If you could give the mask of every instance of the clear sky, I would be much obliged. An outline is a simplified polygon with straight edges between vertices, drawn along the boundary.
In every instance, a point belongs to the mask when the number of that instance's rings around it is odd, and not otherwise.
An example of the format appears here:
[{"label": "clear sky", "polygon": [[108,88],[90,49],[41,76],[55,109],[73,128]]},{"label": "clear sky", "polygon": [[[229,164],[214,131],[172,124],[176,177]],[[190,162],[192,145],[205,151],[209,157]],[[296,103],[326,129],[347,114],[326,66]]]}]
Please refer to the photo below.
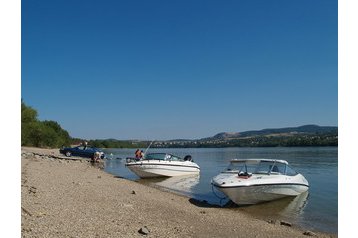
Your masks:
[{"label": "clear sky", "polygon": [[223,131],[230,132],[311,124],[338,126],[338,44],[337,1],[327,0],[298,0],[184,1],[135,1],[96,1],[34,0],[22,1],[21,86],[21,96],[25,103],[37,109],[40,120],[55,120],[74,137],[90,139],[98,138],[135,139],[171,139],[186,138],[190,139],[207,137]]}]

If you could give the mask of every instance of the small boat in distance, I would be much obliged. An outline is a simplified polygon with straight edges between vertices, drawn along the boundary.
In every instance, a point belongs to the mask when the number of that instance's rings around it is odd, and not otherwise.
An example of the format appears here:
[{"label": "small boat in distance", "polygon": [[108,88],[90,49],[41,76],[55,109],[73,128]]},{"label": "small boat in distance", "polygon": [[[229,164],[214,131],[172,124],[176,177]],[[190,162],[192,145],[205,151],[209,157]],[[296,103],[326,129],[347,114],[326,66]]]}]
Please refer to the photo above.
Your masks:
[{"label": "small boat in distance", "polygon": [[199,174],[200,172],[200,168],[197,164],[192,161],[192,156],[188,155],[183,159],[177,156],[166,153],[150,153],[145,155],[145,157],[141,159],[131,158],[126,158],[126,166],[134,173],[141,178],[166,177],[180,176],[184,175]]},{"label": "small boat in distance", "polygon": [[303,175],[299,174],[289,166],[287,161],[283,160],[265,159],[233,159],[227,169],[213,178],[211,182],[213,186],[226,195],[235,203],[239,205],[246,205],[259,203],[273,200],[289,196],[296,196],[308,190],[309,184]]}]

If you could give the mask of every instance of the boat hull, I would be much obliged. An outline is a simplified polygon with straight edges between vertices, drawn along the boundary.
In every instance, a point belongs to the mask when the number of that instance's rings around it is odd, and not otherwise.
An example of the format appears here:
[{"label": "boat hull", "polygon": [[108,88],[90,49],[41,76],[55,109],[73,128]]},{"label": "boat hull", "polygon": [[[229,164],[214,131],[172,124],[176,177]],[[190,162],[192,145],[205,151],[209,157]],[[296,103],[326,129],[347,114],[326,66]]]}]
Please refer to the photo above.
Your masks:
[{"label": "boat hull", "polygon": [[261,184],[263,185],[240,186],[226,187],[222,187],[214,185],[217,189],[225,194],[235,203],[239,205],[247,205],[260,203],[274,200],[290,196],[296,196],[308,190],[308,185],[302,184]]},{"label": "boat hull", "polygon": [[141,161],[137,162],[127,163],[126,166],[133,172],[138,176],[142,178],[167,177],[180,176],[185,175],[200,174],[200,168],[195,163],[189,162],[185,162],[177,163],[166,161],[157,162],[147,161]]}]

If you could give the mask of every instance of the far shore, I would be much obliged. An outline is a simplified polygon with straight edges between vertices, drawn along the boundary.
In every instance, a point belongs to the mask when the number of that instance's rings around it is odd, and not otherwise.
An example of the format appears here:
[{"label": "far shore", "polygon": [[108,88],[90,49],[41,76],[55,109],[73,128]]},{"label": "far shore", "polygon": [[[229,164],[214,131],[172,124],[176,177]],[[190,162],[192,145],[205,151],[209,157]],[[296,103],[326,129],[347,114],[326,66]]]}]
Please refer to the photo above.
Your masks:
[{"label": "far shore", "polygon": [[29,147],[21,147],[21,219],[22,237],[164,237],[306,237],[310,236],[321,237],[337,237],[337,235],[303,230],[293,224],[286,223],[282,221],[256,219],[245,213],[229,209],[213,207],[207,207],[191,202],[189,198],[114,176],[105,172],[97,166],[93,166],[87,159],[75,158],[69,159],[60,154],[58,149],[44,149]]}]

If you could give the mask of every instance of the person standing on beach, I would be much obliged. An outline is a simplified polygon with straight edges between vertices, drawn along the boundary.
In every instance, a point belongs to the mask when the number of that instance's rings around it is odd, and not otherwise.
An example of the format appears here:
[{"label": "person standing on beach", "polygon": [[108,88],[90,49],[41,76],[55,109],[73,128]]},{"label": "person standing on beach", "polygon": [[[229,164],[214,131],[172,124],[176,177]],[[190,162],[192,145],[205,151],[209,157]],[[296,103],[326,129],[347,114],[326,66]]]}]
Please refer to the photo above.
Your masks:
[{"label": "person standing on beach", "polygon": [[82,144],[84,146],[83,150],[85,150],[87,147],[88,142],[87,141],[83,141]]},{"label": "person standing on beach", "polygon": [[99,162],[101,154],[100,156],[100,152],[96,151],[93,156],[92,161],[93,162]]}]

